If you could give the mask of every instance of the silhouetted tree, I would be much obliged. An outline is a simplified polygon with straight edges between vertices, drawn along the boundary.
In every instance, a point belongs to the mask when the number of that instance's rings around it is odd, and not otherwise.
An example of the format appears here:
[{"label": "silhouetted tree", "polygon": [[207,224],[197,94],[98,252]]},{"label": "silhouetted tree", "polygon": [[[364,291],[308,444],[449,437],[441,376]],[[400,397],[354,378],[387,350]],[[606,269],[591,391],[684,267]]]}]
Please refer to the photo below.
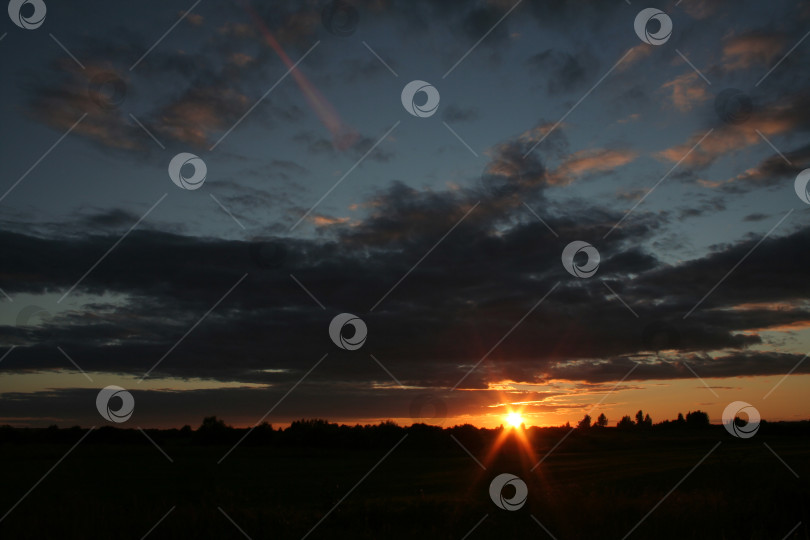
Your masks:
[{"label": "silhouetted tree", "polygon": [[636,413],[635,417],[635,421],[637,426],[641,426],[643,425],[644,417],[642,410],[640,410]]},{"label": "silhouetted tree", "polygon": [[747,419],[744,419],[736,415],[733,421],[735,425],[740,427],[744,427],[749,423]]},{"label": "silhouetted tree", "polygon": [[623,416],[621,420],[617,423],[617,428],[626,429],[628,429],[634,427],[634,423],[631,417],[629,416]]},{"label": "silhouetted tree", "polygon": [[608,419],[604,413],[601,413],[597,419],[595,426],[600,427],[607,427],[608,423]]},{"label": "silhouetted tree", "polygon": [[577,428],[580,429],[587,429],[591,427],[591,419],[590,415],[586,414],[580,422],[578,423]]},{"label": "silhouetted tree", "polygon": [[258,425],[253,428],[254,431],[250,441],[251,444],[266,444],[273,440],[275,433],[271,424],[263,421]]},{"label": "silhouetted tree", "polygon": [[710,425],[708,413],[698,410],[693,412],[691,411],[687,413],[686,418],[686,424],[691,427],[706,427]]},{"label": "silhouetted tree", "polygon": [[209,417],[205,417],[201,425],[198,429],[198,431],[207,431],[214,432],[223,431],[229,428],[228,427],[223,420],[219,419],[215,416],[211,416]]},{"label": "silhouetted tree", "polygon": [[679,412],[678,415],[676,422],[679,424],[685,424],[686,421],[685,420],[683,414]]},{"label": "silhouetted tree", "polygon": [[643,420],[643,427],[647,428],[651,428],[653,424],[652,420],[649,414],[646,414]]},{"label": "silhouetted tree", "polygon": [[230,427],[226,425],[224,421],[214,416],[204,418],[202,423],[196,432],[196,436],[201,440],[207,443],[220,443],[226,440],[232,431]]}]

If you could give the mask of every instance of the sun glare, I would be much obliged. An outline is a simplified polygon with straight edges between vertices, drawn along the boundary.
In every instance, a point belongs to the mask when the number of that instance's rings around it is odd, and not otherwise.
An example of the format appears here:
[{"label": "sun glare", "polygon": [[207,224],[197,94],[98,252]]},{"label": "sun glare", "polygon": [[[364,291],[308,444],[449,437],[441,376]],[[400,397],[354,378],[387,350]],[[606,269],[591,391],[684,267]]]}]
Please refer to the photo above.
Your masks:
[{"label": "sun glare", "polygon": [[520,427],[520,425],[524,423],[524,419],[519,413],[515,412],[511,412],[506,416],[506,420],[509,425],[513,427]]}]

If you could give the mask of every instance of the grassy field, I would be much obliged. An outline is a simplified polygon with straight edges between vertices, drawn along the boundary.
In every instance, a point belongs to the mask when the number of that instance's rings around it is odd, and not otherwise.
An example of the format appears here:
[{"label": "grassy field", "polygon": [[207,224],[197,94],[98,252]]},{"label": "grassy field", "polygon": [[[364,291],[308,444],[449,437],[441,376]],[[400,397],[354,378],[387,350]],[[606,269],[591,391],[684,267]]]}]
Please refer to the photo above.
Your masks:
[{"label": "grassy field", "polygon": [[[217,462],[233,444],[200,441],[151,431],[151,436],[173,460],[172,464],[142,434],[132,430],[125,441],[108,442],[101,432],[90,433],[0,524],[0,538],[143,538],[238,538],[245,538],[225,513],[251,538],[299,539],[312,530],[309,538],[393,539],[510,538],[551,538],[543,527],[559,539],[622,539],[640,522],[628,538],[782,539],[800,522],[804,523],[788,537],[807,539],[810,507],[810,436],[806,433],[760,433],[750,440],[735,439],[718,427],[696,432],[621,432],[612,428],[573,433],[532,472],[534,463],[512,438],[488,461],[492,437],[466,437],[462,431],[454,434],[486,467],[485,471],[453,439],[449,429],[426,436],[411,432],[361,483],[363,478],[407,432],[397,429],[366,444],[338,444],[333,441],[255,444],[249,438],[222,462]],[[84,432],[60,430],[60,441],[0,441],[3,472],[0,513],[6,513],[64,454]],[[529,494],[526,506],[515,512],[501,510],[489,499],[488,484],[500,472],[511,472],[527,482]],[[528,432],[538,458],[543,456],[568,432],[563,429],[535,429]],[[153,531],[148,532],[171,508],[175,508]],[[708,454],[704,462],[683,479]]]}]

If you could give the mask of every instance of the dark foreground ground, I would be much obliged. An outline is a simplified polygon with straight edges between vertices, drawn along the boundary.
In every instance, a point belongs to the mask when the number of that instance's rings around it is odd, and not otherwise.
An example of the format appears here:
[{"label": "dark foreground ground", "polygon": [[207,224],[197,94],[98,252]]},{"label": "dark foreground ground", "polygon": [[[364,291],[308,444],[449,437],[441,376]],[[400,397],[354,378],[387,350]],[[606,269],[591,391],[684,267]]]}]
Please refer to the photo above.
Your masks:
[{"label": "dark foreground ground", "polygon": [[[85,434],[85,430],[0,430],[2,477],[0,538],[173,538],[253,538],[292,539],[309,538],[394,539],[472,539],[495,538],[622,539],[632,530],[628,538],[683,539],[755,539],[810,538],[810,434],[806,424],[764,426],[751,440],[735,439],[718,425],[700,430],[666,430],[624,431],[608,428],[572,432],[532,473],[529,469],[569,432],[563,428],[527,430],[537,458],[531,459],[512,435],[491,460],[486,458],[499,432],[462,428],[450,430],[387,427],[363,432],[321,428],[282,438],[270,430],[256,430],[221,463],[216,463],[245,432],[230,430],[204,437],[193,431],[147,431],[174,462],[170,461],[137,430],[100,429],[92,432],[9,514],[5,514]],[[487,493],[491,479],[503,472],[513,473],[528,483],[528,503],[518,511],[500,510]],[[453,438],[464,444],[486,469],[468,455]]]}]

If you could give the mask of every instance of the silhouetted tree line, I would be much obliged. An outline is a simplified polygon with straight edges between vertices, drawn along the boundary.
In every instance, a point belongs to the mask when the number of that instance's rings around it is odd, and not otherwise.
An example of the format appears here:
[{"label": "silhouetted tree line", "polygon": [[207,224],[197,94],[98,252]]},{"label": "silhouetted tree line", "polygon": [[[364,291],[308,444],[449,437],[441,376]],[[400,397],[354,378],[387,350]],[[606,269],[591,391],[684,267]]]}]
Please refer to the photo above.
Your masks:
[{"label": "silhouetted tree line", "polygon": [[[509,428],[481,428],[466,424],[446,428],[418,423],[407,427],[388,421],[372,425],[349,425],[332,423],[322,419],[304,419],[292,422],[287,428],[274,428],[270,423],[263,423],[251,428],[233,428],[214,415],[203,419],[201,425],[195,429],[188,425],[178,429],[145,429],[150,437],[162,443],[197,445],[233,445],[238,442],[245,447],[256,446],[347,448],[390,447],[406,435],[416,448],[422,448],[427,452],[445,449],[458,450],[457,444],[448,434],[474,453],[488,447]],[[674,420],[667,420],[654,424],[650,416],[639,409],[634,418],[625,415],[618,421],[612,433],[649,430],[660,431],[672,429],[686,432],[724,428],[710,424],[708,414],[699,410],[681,414]],[[57,443],[74,444],[86,430],[77,426],[69,428],[20,428],[4,425],[0,427],[0,444],[17,443]],[[110,444],[150,444],[136,428],[105,426],[97,429],[90,439],[95,443]],[[810,421],[768,423],[762,420],[760,432],[789,435],[810,435]],[[558,427],[539,427],[519,428],[531,443],[541,445],[550,439],[564,436],[572,427],[568,424]],[[578,433],[597,433],[609,427],[609,419],[602,412],[594,423],[588,414],[576,425]]]},{"label": "silhouetted tree line", "polygon": [[[699,410],[688,412],[685,417],[680,412],[676,420],[666,420],[654,425],[652,419],[649,414],[645,414],[641,409],[635,414],[635,419],[627,415],[624,416],[617,422],[616,427],[622,430],[678,427],[703,429],[711,426],[709,417],[706,412]],[[601,413],[593,425],[590,415],[586,414],[583,418],[577,425],[577,429],[603,428],[608,426],[608,420],[604,413]]]}]

